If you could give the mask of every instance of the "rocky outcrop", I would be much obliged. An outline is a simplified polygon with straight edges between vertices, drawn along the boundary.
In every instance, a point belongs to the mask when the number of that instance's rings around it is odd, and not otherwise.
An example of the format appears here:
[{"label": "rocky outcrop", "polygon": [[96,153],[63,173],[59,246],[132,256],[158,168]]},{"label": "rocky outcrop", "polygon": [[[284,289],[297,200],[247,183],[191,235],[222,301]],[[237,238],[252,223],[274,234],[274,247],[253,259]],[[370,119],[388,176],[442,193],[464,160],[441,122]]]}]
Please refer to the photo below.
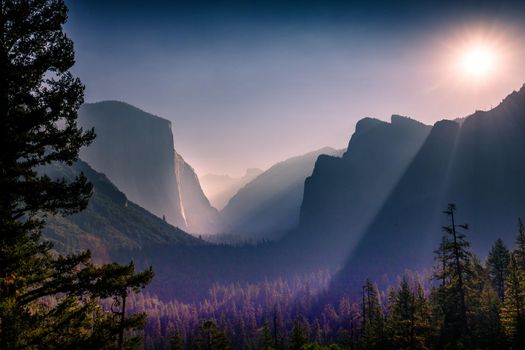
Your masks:
[{"label": "rocky outcrop", "polygon": [[[183,160],[178,163],[179,157],[173,148],[173,138],[170,121],[150,114],[123,102],[107,101],[83,105],[79,112],[79,125],[88,128],[94,127],[97,136],[93,144],[81,151],[80,157],[106,176],[133,201],[159,217],[163,218],[169,223],[193,233],[203,233],[202,228],[212,230],[214,221],[217,217],[216,211],[202,195],[198,180],[192,178],[191,171],[187,170],[187,165]],[[177,173],[181,175],[183,179],[178,178]]]}]

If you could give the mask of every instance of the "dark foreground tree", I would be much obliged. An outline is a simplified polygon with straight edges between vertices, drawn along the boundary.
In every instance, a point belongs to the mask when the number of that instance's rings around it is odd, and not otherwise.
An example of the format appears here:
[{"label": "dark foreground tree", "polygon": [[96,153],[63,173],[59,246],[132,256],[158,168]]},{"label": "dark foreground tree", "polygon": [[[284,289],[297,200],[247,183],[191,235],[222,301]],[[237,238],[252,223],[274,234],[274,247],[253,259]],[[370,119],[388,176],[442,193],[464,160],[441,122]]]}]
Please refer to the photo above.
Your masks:
[{"label": "dark foreground tree", "polygon": [[[42,173],[41,168],[53,162],[62,162],[70,165],[78,159],[79,149],[94,140],[94,131],[84,131],[76,125],[77,111],[83,101],[83,84],[69,72],[74,62],[73,42],[64,34],[62,27],[67,18],[67,8],[62,0],[0,0],[0,344],[4,349],[33,348],[124,348],[123,330],[139,325],[140,317],[126,317],[125,302],[129,290],[137,290],[149,283],[153,275],[151,270],[135,275],[133,265],[121,266],[114,264],[98,267],[91,264],[89,252],[67,256],[59,256],[51,250],[51,243],[41,241],[41,232],[48,214],[72,214],[85,208],[91,193],[91,186],[83,175],[70,182],[60,179],[52,179]],[[99,299],[114,298],[118,305],[117,310],[106,312],[98,306]]]}]

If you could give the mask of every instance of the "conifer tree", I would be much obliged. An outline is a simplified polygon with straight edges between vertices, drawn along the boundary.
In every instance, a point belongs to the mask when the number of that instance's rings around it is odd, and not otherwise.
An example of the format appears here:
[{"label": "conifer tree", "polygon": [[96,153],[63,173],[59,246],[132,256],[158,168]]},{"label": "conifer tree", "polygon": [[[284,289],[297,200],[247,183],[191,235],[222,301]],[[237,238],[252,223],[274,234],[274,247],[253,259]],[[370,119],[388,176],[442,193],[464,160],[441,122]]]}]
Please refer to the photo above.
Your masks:
[{"label": "conifer tree", "polygon": [[379,296],[379,293],[374,283],[368,278],[362,289],[362,333],[360,341],[362,347],[369,349],[381,349],[384,344],[384,317]]},{"label": "conifer tree", "polygon": [[[112,265],[94,266],[90,261],[89,252],[63,256],[53,253],[51,243],[42,241],[41,234],[47,215],[76,213],[86,207],[92,188],[82,174],[69,183],[63,179],[52,179],[38,170],[56,161],[70,165],[78,159],[79,148],[89,144],[95,136],[93,131],[85,131],[77,126],[77,110],[83,102],[83,84],[68,71],[74,63],[73,43],[61,29],[67,18],[67,8],[62,0],[0,0],[0,252],[0,343],[4,349],[63,348],[121,348],[125,345],[123,330],[140,323],[140,317],[127,318],[125,310],[125,298],[129,290],[136,290],[147,284],[153,276],[152,270],[136,275],[133,265],[125,266]],[[120,300],[118,313],[105,312],[98,307],[99,298],[116,298]]]},{"label": "conifer tree", "polygon": [[477,257],[473,255],[470,269],[473,273],[466,276],[466,283],[469,287],[467,290],[467,297],[469,304],[469,321],[470,331],[472,342],[470,346],[482,349],[499,349],[505,347],[505,342],[499,315],[499,310],[501,305],[501,301],[493,286],[488,270],[484,268]]},{"label": "conifer tree", "polygon": [[290,338],[290,345],[289,350],[301,350],[308,342],[309,334],[309,330],[306,321],[303,317],[299,317],[295,319]]},{"label": "conifer tree", "polygon": [[518,235],[516,241],[516,245],[515,254],[516,256],[517,262],[523,271],[525,271],[525,227],[520,217],[518,220]]},{"label": "conifer tree", "polygon": [[259,335],[260,340],[260,344],[259,348],[262,350],[272,350],[274,349],[273,345],[273,340],[269,322],[267,321],[266,320],[260,332],[260,337]]},{"label": "conifer tree", "polygon": [[405,279],[400,282],[400,289],[391,296],[390,314],[388,318],[388,325],[391,348],[400,349],[429,349],[428,343],[430,334],[431,324],[431,319],[430,308],[424,294],[422,286],[416,282],[413,290]]},{"label": "conifer tree", "polygon": [[443,212],[450,218],[450,225],[444,226],[443,229],[445,235],[442,241],[440,248],[437,252],[438,256],[438,265],[433,278],[441,282],[441,286],[437,290],[437,297],[443,317],[442,335],[444,343],[455,344],[450,346],[468,346],[469,325],[468,327],[467,293],[468,285],[465,283],[467,278],[472,275],[471,266],[472,255],[470,251],[470,244],[465,235],[460,230],[468,230],[468,224],[456,224],[455,217],[456,206],[453,204],[449,204],[447,210]]},{"label": "conifer tree", "polygon": [[495,290],[496,290],[498,296],[503,302],[504,294],[504,283],[506,276],[510,257],[510,253],[501,239],[498,239],[493,246],[489,254],[487,261],[487,266],[490,277]]},{"label": "conifer tree", "polygon": [[200,332],[197,343],[197,348],[200,350],[226,350],[231,349],[229,341],[225,334],[218,328],[216,322],[212,320],[207,320],[202,323],[199,330]]},{"label": "conifer tree", "polygon": [[184,339],[182,335],[178,330],[176,333],[171,336],[170,343],[170,349],[173,350],[184,350],[185,346],[184,345]]},{"label": "conifer tree", "polygon": [[519,266],[515,254],[511,254],[507,277],[505,281],[505,297],[501,313],[501,319],[506,334],[513,349],[521,349],[525,347],[525,273]]}]

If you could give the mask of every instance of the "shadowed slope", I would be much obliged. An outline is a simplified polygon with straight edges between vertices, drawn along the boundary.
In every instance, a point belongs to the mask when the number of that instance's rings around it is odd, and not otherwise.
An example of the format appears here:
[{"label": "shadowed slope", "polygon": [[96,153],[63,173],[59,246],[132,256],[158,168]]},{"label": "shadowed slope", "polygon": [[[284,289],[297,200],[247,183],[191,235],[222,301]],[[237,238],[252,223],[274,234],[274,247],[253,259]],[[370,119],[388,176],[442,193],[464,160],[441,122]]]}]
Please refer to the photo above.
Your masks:
[{"label": "shadowed slope", "polygon": [[55,248],[63,253],[76,251],[80,249],[90,249],[95,257],[99,260],[110,261],[111,252],[119,250],[138,251],[154,245],[200,245],[204,243],[179,229],[174,227],[127,199],[126,195],[111,183],[106,176],[93,170],[86,162],[78,161],[71,167],[63,165],[55,165],[46,167],[45,171],[50,177],[72,179],[82,171],[93,185],[93,194],[86,209],[79,213],[68,217],[57,216],[49,218],[44,234],[45,238],[54,242]]},{"label": "shadowed slope", "polygon": [[317,160],[313,174],[305,182],[303,203],[301,207],[301,220],[297,238],[310,243],[321,255],[323,260],[329,260],[337,265],[342,262],[353,247],[358,243],[364,232],[420,148],[430,131],[430,127],[405,117],[393,116],[391,123],[369,118],[363,119],[357,123],[355,132],[350,141],[348,149],[342,158],[322,156]]},{"label": "shadowed slope", "polygon": [[525,146],[525,87],[507,97],[497,108],[487,112],[477,112],[460,124],[450,121],[437,122],[429,137],[410,166],[386,201],[349,258],[334,287],[339,290],[351,287],[355,289],[368,277],[377,278],[388,273],[391,278],[407,269],[421,269],[430,267],[433,262],[433,253],[441,239],[441,226],[447,223],[442,212],[450,201],[458,206],[458,219],[460,223],[467,222],[471,227],[469,237],[475,251],[486,252],[499,236],[509,243],[513,242],[516,232],[516,219],[525,214],[525,163],[521,161]]},{"label": "shadowed slope", "polygon": [[244,234],[248,237],[270,237],[296,227],[299,220],[300,205],[303,194],[304,179],[311,174],[315,161],[319,155],[324,154],[334,155],[342,152],[329,148],[325,148],[300,156],[288,159],[273,166],[238,191],[221,213],[225,222],[225,231]]}]

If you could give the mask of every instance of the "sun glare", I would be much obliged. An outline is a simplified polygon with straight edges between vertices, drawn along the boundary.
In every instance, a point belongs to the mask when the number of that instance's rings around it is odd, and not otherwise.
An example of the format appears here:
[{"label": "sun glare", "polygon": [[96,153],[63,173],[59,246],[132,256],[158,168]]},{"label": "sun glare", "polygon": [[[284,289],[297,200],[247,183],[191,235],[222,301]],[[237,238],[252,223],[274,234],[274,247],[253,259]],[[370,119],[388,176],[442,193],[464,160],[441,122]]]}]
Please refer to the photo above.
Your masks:
[{"label": "sun glare", "polygon": [[467,49],[462,58],[462,68],[465,73],[471,77],[480,78],[484,77],[491,73],[494,68],[495,62],[495,54],[487,47],[478,46]]}]

